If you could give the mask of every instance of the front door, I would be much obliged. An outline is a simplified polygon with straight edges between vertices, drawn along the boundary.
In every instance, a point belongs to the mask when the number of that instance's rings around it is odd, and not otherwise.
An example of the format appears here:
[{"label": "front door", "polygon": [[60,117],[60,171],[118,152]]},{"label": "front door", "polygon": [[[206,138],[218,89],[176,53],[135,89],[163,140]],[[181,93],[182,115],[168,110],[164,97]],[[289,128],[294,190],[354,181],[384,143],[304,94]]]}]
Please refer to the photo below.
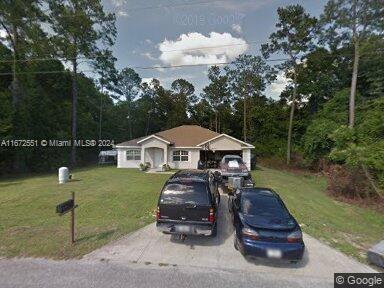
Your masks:
[{"label": "front door", "polygon": [[154,150],[154,157],[153,162],[154,168],[156,168],[161,167],[164,163],[164,154],[163,149],[157,148],[153,148]]}]

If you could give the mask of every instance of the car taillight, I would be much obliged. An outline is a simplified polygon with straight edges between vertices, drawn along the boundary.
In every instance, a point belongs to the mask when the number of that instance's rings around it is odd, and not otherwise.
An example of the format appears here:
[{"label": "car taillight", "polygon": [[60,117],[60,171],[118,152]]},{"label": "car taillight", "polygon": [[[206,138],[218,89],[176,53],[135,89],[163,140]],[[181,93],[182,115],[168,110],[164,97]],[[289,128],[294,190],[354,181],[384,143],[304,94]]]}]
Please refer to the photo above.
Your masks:
[{"label": "car taillight", "polygon": [[295,231],[288,235],[287,240],[290,243],[296,243],[301,241],[302,239],[302,232],[300,230],[296,230],[298,231]]},{"label": "car taillight", "polygon": [[214,210],[215,209],[211,208],[209,210],[209,222],[214,223],[215,219]]},{"label": "car taillight", "polygon": [[259,234],[255,231],[251,229],[247,228],[243,228],[242,231],[242,236],[253,240],[259,240]]},{"label": "car taillight", "polygon": [[158,207],[157,206],[156,219],[159,220],[161,215],[160,214],[160,208]]}]

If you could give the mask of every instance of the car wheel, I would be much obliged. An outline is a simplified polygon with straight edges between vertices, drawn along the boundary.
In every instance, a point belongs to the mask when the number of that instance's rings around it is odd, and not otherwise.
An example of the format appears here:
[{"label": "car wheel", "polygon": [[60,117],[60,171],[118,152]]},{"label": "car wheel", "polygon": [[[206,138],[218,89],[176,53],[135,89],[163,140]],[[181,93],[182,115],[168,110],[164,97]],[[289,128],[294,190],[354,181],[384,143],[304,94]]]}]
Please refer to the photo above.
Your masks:
[{"label": "car wheel", "polygon": [[239,250],[238,245],[238,241],[235,233],[234,240],[234,248],[237,250]]},{"label": "car wheel", "polygon": [[231,203],[231,199],[232,198],[228,197],[228,209],[229,213],[233,213],[232,212],[231,206],[232,208]]},{"label": "car wheel", "polygon": [[235,249],[239,251],[243,256],[247,256],[246,255],[242,247],[239,243],[239,240],[235,232],[234,239],[234,245]]},{"label": "car wheel", "polygon": [[217,223],[216,223],[213,228],[212,231],[211,235],[209,235],[213,238],[217,236]]}]

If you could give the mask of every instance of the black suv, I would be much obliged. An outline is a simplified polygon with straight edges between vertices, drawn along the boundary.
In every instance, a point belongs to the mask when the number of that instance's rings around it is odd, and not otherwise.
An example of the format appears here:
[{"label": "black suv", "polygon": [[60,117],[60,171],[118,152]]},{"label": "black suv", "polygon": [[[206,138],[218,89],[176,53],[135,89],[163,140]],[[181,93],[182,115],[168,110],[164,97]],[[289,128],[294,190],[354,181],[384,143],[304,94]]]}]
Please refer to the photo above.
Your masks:
[{"label": "black suv", "polygon": [[184,170],[176,173],[166,182],[161,192],[158,203],[157,214],[157,221],[156,225],[158,230],[167,234],[190,235],[202,235],[215,237],[217,233],[217,217],[218,207],[220,200],[220,196],[218,190],[217,180],[211,172],[195,170]]}]

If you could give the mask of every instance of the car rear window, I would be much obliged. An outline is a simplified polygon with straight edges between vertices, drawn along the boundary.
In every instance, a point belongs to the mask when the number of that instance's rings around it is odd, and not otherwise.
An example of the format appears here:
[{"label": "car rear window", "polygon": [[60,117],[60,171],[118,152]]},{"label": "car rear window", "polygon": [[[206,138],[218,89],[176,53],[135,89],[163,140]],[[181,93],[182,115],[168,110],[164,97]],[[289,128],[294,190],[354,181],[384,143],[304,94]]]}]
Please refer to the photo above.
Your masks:
[{"label": "car rear window", "polygon": [[277,198],[273,196],[263,195],[258,195],[246,194],[241,196],[241,209],[244,214],[249,215],[253,215],[271,217],[287,218],[290,217],[288,212],[286,209]]},{"label": "car rear window", "polygon": [[243,162],[241,158],[235,157],[228,157],[224,159],[224,162],[227,164],[232,161],[235,161],[239,163],[240,164],[244,163]]},{"label": "car rear window", "polygon": [[202,182],[174,182],[166,185],[161,194],[160,199],[160,204],[190,204],[209,205],[209,197],[207,189],[206,183]]}]

